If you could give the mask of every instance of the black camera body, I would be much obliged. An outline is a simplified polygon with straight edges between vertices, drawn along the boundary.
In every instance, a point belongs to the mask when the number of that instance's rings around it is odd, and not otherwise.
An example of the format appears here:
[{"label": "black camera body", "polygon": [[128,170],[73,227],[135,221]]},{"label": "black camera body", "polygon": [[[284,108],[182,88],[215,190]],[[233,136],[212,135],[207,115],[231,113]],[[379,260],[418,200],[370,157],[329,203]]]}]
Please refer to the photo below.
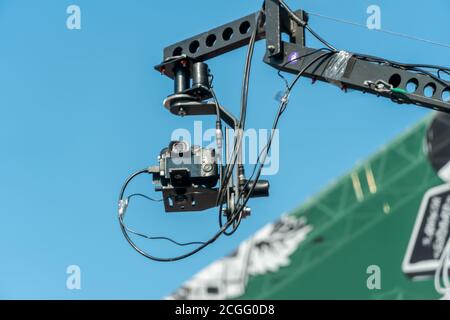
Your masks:
[{"label": "black camera body", "polygon": [[216,153],[214,149],[195,146],[190,147],[186,142],[180,141],[172,141],[169,146],[161,151],[159,158],[159,166],[153,170],[153,181],[156,186],[156,191],[162,191],[166,212],[201,211],[216,206],[217,191],[214,187],[217,185],[219,178],[219,166],[216,160]]},{"label": "black camera body", "polygon": [[177,188],[181,188],[196,185],[210,187],[216,186],[219,178],[219,172],[214,149],[207,149],[196,146],[189,147],[188,143],[177,141],[172,141],[168,148],[163,149],[160,154],[160,167],[165,174],[161,178],[162,185],[166,186],[170,185]]}]

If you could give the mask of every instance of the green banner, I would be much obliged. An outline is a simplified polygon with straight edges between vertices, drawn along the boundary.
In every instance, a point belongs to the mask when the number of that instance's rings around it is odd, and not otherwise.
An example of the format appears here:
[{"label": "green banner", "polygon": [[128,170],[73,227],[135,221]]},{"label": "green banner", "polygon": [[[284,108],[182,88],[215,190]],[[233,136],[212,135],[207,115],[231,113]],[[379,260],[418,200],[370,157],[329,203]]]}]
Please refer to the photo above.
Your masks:
[{"label": "green banner", "polygon": [[443,254],[449,236],[450,208],[450,141],[450,117],[438,114],[425,119],[326,189],[293,212],[259,231],[251,238],[241,244],[234,254],[213,263],[187,282],[169,298],[180,299],[439,299],[444,295],[435,289],[434,278],[437,269],[447,260]]}]

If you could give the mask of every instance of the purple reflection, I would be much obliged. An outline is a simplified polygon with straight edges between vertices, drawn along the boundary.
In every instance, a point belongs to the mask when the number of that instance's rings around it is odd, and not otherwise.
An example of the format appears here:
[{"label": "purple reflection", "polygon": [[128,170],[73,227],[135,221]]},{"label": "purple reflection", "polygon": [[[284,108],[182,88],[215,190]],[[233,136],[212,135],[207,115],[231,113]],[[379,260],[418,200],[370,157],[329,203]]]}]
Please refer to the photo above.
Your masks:
[{"label": "purple reflection", "polygon": [[288,57],[289,64],[297,62],[299,59],[299,53],[295,51],[291,53]]}]

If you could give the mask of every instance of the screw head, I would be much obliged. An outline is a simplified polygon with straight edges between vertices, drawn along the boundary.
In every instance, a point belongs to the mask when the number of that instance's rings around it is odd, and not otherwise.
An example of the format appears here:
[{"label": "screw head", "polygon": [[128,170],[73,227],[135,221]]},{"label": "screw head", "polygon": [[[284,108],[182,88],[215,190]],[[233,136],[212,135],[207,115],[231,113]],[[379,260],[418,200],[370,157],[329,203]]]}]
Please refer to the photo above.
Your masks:
[{"label": "screw head", "polygon": [[203,167],[203,171],[206,172],[210,172],[214,169],[213,168],[212,164],[205,164]]},{"label": "screw head", "polygon": [[186,112],[183,108],[179,108],[178,115],[183,117],[186,116],[187,113]]}]

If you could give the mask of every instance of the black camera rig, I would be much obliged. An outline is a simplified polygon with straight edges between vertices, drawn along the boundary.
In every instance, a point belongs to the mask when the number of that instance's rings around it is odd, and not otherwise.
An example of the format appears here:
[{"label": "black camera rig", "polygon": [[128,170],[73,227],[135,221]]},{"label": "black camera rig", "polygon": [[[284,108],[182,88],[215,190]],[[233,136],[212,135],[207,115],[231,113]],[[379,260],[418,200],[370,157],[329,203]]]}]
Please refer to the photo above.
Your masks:
[{"label": "black camera rig", "polygon": [[[450,83],[441,77],[442,72],[450,76],[450,68],[423,64],[407,64],[367,55],[338,50],[323,39],[310,27],[308,14],[304,10],[292,11],[283,0],[266,0],[260,11],[164,48],[163,62],[154,68],[174,82],[174,92],[165,99],[163,104],[174,115],[180,116],[217,115],[216,134],[217,150],[206,149],[196,146],[191,146],[179,141],[173,142],[161,152],[158,165],[132,175],[127,181],[121,193],[119,205],[119,217],[125,237],[137,251],[148,258],[159,261],[175,261],[192,255],[216,240],[222,234],[230,235],[235,232],[242,219],[250,213],[247,203],[251,197],[268,196],[269,182],[260,180],[261,166],[253,180],[246,179],[241,157],[242,131],[245,127],[246,91],[251,58],[255,41],[266,39],[266,50],[264,62],[277,70],[298,75],[281,99],[280,108],[274,126],[278,124],[279,118],[286,108],[290,92],[300,77],[306,77],[339,86],[344,91],[351,89],[387,98],[397,103],[411,104],[450,113],[450,102],[443,97],[450,91]],[[227,220],[216,235],[193,251],[180,257],[165,259],[152,257],[136,247],[127,234],[123,218],[129,199],[124,197],[125,187],[139,173],[150,173],[158,191],[162,191],[165,210],[169,212],[199,211],[219,206],[219,217],[226,216]],[[241,107],[241,115],[239,120],[218,102],[211,84],[211,74],[206,61],[246,45],[248,49]],[[225,130],[226,136],[231,128],[237,132],[233,145],[227,138],[226,145],[222,147],[222,121],[228,126]],[[306,43],[307,32],[323,43],[326,47],[317,49],[308,47]],[[284,42],[281,34],[286,34],[290,40]],[[260,154],[260,164],[264,164],[265,156]],[[221,165],[222,149],[224,149],[224,161]],[[265,153],[269,151],[271,144],[269,140]],[[413,83],[414,90],[407,89]]]},{"label": "black camera rig", "polygon": [[215,188],[219,179],[219,171],[214,149],[205,149],[198,146],[194,146],[190,147],[186,142],[178,141],[173,141],[168,148],[162,150],[159,159],[159,165],[149,170],[153,173],[153,182],[156,186],[156,191],[162,192],[166,212],[194,211],[199,211],[214,207],[216,205],[217,189]]},{"label": "black camera rig", "polygon": [[[201,211],[212,208],[217,206],[217,199],[219,190],[216,186],[220,177],[215,149],[208,149],[197,146],[190,147],[187,142],[179,141],[172,141],[169,146],[161,151],[159,158],[159,165],[151,168],[148,171],[153,174],[153,183],[156,185],[155,190],[163,193],[163,200],[166,212],[184,212]],[[269,182],[261,180],[253,191],[252,197],[265,197],[269,195]],[[248,185],[246,192],[249,192],[251,185]]]}]

